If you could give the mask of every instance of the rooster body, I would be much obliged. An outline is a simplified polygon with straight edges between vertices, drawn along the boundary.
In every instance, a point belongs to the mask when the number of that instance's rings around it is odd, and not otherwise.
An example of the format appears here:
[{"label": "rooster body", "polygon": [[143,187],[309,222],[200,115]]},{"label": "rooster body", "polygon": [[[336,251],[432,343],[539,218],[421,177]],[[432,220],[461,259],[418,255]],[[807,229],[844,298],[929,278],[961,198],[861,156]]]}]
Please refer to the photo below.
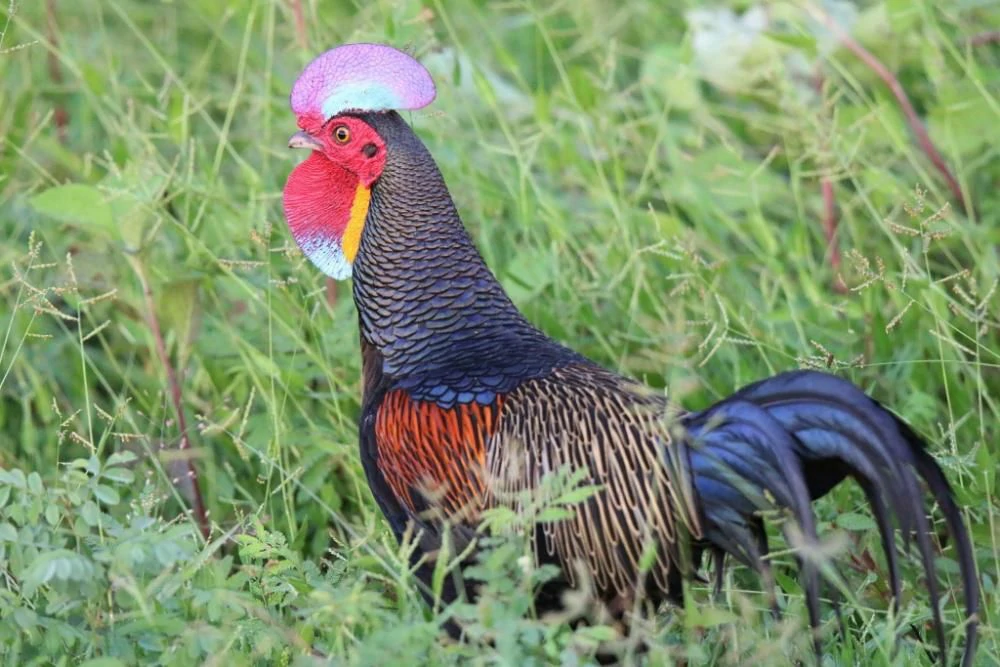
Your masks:
[{"label": "rooster body", "polygon": [[[537,489],[549,475],[566,468],[586,470],[582,482],[597,489],[577,506],[572,518],[538,525],[532,539],[537,562],[558,565],[563,576],[538,599],[540,607],[559,607],[559,590],[580,585],[581,573],[614,616],[622,618],[639,603],[680,602],[683,577],[691,577],[704,552],[730,556],[769,577],[762,509],[782,508],[792,516],[807,542],[816,538],[810,503],[850,476],[859,482],[871,505],[882,536],[893,597],[901,598],[895,534],[897,527],[906,543],[913,535],[926,571],[939,647],[945,649],[928,521],[919,483],[922,478],[945,518],[962,571],[968,617],[966,661],[971,661],[978,601],[971,545],[945,477],[914,431],[849,382],[825,373],[798,370],[766,379],[705,410],[687,413],[673,408],[663,395],[603,368],[547,337],[520,314],[482,259],[464,228],[431,154],[393,108],[417,108],[433,98],[433,85],[417,62],[385,46],[351,45],[326,53],[307,68],[293,90],[292,103],[302,130],[291,143],[314,151],[291,175],[285,190],[285,212],[294,236],[309,258],[333,276],[351,275],[358,312],[363,366],[363,398],[360,425],[360,454],[373,495],[399,540],[410,530],[419,540],[414,562],[429,591],[434,556],[447,540],[459,552],[474,542],[482,511],[499,505],[517,509],[521,492]],[[811,625],[819,624],[818,579],[806,557],[802,562]],[[449,579],[442,594],[448,601],[475,592]],[[363,90],[362,99],[343,103],[338,90]],[[404,82],[388,81],[388,70]]]}]

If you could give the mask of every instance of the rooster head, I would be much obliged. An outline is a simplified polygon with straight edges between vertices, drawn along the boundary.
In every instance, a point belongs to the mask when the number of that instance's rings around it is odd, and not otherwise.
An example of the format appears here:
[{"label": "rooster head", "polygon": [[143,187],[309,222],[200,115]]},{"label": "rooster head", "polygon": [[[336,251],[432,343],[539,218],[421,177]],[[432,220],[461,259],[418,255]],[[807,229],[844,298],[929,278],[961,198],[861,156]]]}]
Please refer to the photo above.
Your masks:
[{"label": "rooster head", "polygon": [[317,57],[306,67],[293,86],[289,101],[300,129],[289,141],[289,147],[311,149],[311,154],[291,172],[283,192],[284,212],[293,236],[304,253],[321,271],[336,279],[345,279],[351,275],[353,262],[359,249],[373,187],[377,182],[385,165],[387,148],[383,140],[361,115],[365,113],[419,109],[433,101],[436,91],[429,72],[411,56],[389,46],[373,44],[348,44],[330,50]]}]

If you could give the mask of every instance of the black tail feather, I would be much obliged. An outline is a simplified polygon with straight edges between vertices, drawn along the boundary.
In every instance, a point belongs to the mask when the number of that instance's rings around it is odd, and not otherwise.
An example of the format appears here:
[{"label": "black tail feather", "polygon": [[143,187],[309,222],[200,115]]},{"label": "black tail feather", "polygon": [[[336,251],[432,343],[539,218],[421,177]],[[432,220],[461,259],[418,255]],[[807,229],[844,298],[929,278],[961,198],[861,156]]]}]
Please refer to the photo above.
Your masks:
[{"label": "black tail feather", "polygon": [[901,596],[901,584],[897,554],[893,537],[894,533],[888,509],[869,478],[861,476],[855,476],[871,506],[880,535],[880,539],[887,564],[892,598],[892,610],[894,614],[898,613]]},{"label": "black tail feather", "polygon": [[[963,582],[963,593],[966,604],[966,646],[962,663],[964,667],[971,667],[977,641],[979,600],[978,579],[973,550],[959,509],[954,499],[953,491],[940,468],[930,455],[922,448],[916,448],[915,455],[917,468],[937,502],[944,517],[954,543]],[[900,429],[908,440],[920,442],[918,437],[906,423],[900,422]]]},{"label": "black tail feather", "polygon": [[[778,503],[792,511],[806,540],[816,543],[815,521],[810,504],[811,500],[794,447],[793,439],[780,424],[759,407],[747,402],[731,401],[721,407],[687,417],[685,426],[691,438],[691,456],[695,485],[698,490],[706,537],[715,545],[758,571],[773,590],[773,580],[767,555],[766,533],[756,511],[772,505],[765,495],[770,493]],[[808,559],[800,559],[805,587],[810,626],[816,631],[820,623],[818,571]],[[817,637],[817,654],[820,648]]]},{"label": "black tail feather", "polygon": [[[934,568],[930,523],[917,478],[922,478],[943,513],[958,555],[968,616],[964,665],[971,664],[976,642],[976,614],[978,610],[978,588],[972,549],[962,518],[944,474],[926,450],[924,443],[911,429],[852,384],[834,376],[808,370],[779,375],[747,387],[704,412],[688,415],[683,422],[689,433],[694,484],[701,504],[706,539],[718,548],[765,573],[761,565],[753,560],[760,550],[753,543],[752,515],[770,504],[764,494],[770,493],[775,504],[792,511],[808,541],[816,534],[809,500],[822,496],[848,476],[857,480],[873,509],[888,567],[894,609],[898,608],[901,590],[894,524],[900,529],[904,550],[908,551],[914,536],[926,578],[940,660],[946,659],[946,644],[940,606],[940,592]],[[802,560],[810,622],[814,628],[819,624],[818,581],[814,568],[807,557]],[[728,470],[728,476],[718,473],[719,464]]]}]

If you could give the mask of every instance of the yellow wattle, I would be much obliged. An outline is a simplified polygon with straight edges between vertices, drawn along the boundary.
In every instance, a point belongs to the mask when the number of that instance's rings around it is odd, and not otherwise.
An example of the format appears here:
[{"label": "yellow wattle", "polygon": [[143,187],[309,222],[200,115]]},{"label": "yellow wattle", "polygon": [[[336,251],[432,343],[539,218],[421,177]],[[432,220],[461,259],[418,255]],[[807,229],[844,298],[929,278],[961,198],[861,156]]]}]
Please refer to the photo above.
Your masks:
[{"label": "yellow wattle", "polygon": [[369,207],[371,194],[370,189],[359,183],[351,208],[349,220],[342,237],[341,243],[343,252],[348,262],[353,263],[359,248],[361,236]]}]

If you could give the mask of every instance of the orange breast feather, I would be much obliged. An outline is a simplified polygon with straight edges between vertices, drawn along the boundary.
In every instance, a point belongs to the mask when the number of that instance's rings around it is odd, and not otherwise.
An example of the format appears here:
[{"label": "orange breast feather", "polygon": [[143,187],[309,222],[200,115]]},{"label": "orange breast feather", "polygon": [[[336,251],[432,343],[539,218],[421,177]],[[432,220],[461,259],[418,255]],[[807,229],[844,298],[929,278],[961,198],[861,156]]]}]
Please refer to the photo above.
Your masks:
[{"label": "orange breast feather", "polygon": [[387,393],[378,411],[375,428],[379,468],[398,500],[416,514],[423,508],[440,511],[444,518],[459,521],[473,521],[483,507],[486,492],[484,484],[487,442],[495,430],[503,399],[498,397],[492,405],[460,404],[446,410],[431,402],[413,400],[404,390],[394,390]]}]

